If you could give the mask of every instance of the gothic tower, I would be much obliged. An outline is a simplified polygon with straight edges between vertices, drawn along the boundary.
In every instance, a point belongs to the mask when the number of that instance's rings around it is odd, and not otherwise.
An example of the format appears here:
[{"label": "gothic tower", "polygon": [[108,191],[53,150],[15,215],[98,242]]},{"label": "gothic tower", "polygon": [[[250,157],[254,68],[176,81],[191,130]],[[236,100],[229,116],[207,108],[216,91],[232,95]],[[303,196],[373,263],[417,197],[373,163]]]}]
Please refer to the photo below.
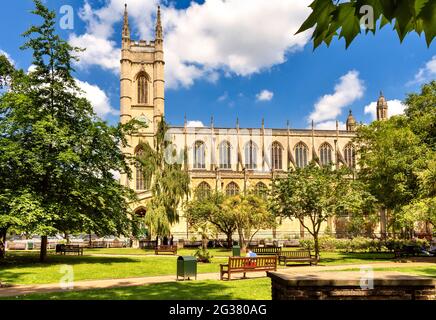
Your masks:
[{"label": "gothic tower", "polygon": [[[132,119],[137,119],[146,123],[148,127],[140,130],[138,134],[129,137],[129,147],[123,149],[123,152],[128,155],[132,155],[138,152],[137,147],[140,141],[144,142],[148,142],[153,145],[154,136],[156,132],[158,123],[164,115],[164,63],[163,40],[163,31],[161,21],[160,7],[158,7],[154,41],[147,41],[143,40],[135,41],[131,39],[127,6],[125,4],[124,18],[122,32],[122,41],[120,67],[120,119],[121,123],[126,123]],[[121,183],[125,185],[130,185],[126,175],[122,175],[121,179]]]},{"label": "gothic tower", "polygon": [[346,121],[346,130],[349,131],[355,131],[356,129],[356,121],[352,114],[352,112],[353,111],[349,110],[349,114]]},{"label": "gothic tower", "polygon": [[387,120],[388,116],[388,107],[387,102],[382,92],[380,92],[380,96],[377,102],[377,109],[376,107],[377,115],[377,119],[378,121],[383,120]]}]

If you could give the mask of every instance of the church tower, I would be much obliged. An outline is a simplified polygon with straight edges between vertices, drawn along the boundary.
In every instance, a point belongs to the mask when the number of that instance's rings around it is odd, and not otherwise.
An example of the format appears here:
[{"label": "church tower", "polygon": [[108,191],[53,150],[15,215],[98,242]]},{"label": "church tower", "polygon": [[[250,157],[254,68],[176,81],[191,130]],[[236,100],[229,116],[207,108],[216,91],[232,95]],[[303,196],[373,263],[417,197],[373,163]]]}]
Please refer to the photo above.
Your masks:
[{"label": "church tower", "polygon": [[355,131],[356,129],[356,121],[353,115],[351,110],[349,110],[349,114],[346,121],[346,130],[349,131]]},{"label": "church tower", "polygon": [[383,120],[387,120],[388,118],[388,107],[387,102],[382,92],[380,92],[380,96],[377,102],[376,113],[377,111],[377,121]]},{"label": "church tower", "polygon": [[[122,41],[120,67],[120,119],[121,123],[126,123],[132,119],[136,119],[145,122],[148,127],[140,130],[140,132],[130,137],[128,142],[130,146],[122,150],[127,155],[133,155],[139,152],[137,147],[140,142],[147,142],[153,146],[154,137],[157,130],[159,121],[161,121],[164,115],[164,63],[163,40],[163,28],[162,28],[160,7],[158,7],[155,31],[155,40],[149,41],[144,40],[134,41],[131,38],[127,5],[125,5],[122,33]],[[129,185],[126,175],[122,175],[121,179],[121,183],[125,185]],[[134,185],[130,185],[134,190]]]}]

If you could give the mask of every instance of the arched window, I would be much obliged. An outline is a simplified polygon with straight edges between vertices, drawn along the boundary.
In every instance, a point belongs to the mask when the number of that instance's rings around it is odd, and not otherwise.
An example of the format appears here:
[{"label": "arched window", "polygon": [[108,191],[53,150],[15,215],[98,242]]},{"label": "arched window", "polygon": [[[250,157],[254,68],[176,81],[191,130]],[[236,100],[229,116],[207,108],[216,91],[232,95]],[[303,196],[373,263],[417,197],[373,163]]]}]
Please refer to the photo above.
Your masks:
[{"label": "arched window", "polygon": [[137,96],[138,100],[138,104],[146,104],[148,101],[148,76],[144,73],[142,73],[138,76],[137,81],[137,86],[138,92]]},{"label": "arched window", "polygon": [[234,182],[230,182],[226,187],[225,191],[227,196],[233,196],[239,194],[240,190],[239,191],[239,186]]},{"label": "arched window", "polygon": [[141,218],[144,218],[146,214],[146,209],[144,207],[140,207],[138,208],[134,211],[135,215]]},{"label": "arched window", "polygon": [[210,196],[211,190],[211,189],[210,185],[206,182],[205,183],[204,181],[200,183],[196,189],[196,195],[199,200],[204,199]]},{"label": "arched window", "polygon": [[219,148],[219,167],[223,169],[230,169],[231,167],[231,146],[229,142],[228,141],[224,141],[220,143]]},{"label": "arched window", "polygon": [[271,155],[272,169],[275,170],[281,170],[282,168],[282,147],[279,142],[275,142],[272,144],[271,151]]},{"label": "arched window", "polygon": [[345,161],[348,167],[351,168],[355,168],[356,163],[355,160],[355,149],[353,145],[351,144],[347,144],[344,149],[344,155]]},{"label": "arched window", "polygon": [[255,186],[254,191],[255,194],[260,197],[265,198],[266,198],[268,193],[268,189],[266,185],[262,182],[258,182]]},{"label": "arched window", "polygon": [[250,169],[256,169],[257,167],[257,148],[256,144],[252,141],[250,140],[245,146],[245,168]]},{"label": "arched window", "polygon": [[[139,191],[144,191],[145,189],[145,180],[144,173],[142,168],[142,164],[138,161],[136,163],[136,172],[135,176],[136,180],[136,190]],[[135,155],[137,158],[141,158],[143,156],[144,152],[142,148],[138,148],[135,153]]]},{"label": "arched window", "polygon": [[301,142],[297,144],[295,148],[295,159],[297,167],[302,168],[303,168],[307,165],[307,161],[308,155],[307,157],[308,151],[308,150],[305,144]]},{"label": "arched window", "polygon": [[320,161],[322,165],[327,166],[325,165],[330,165],[332,162],[332,150],[331,146],[327,143],[323,143],[320,147],[319,152],[320,150]]},{"label": "arched window", "polygon": [[194,168],[197,169],[205,169],[205,146],[204,142],[200,141],[196,141],[194,147]]}]

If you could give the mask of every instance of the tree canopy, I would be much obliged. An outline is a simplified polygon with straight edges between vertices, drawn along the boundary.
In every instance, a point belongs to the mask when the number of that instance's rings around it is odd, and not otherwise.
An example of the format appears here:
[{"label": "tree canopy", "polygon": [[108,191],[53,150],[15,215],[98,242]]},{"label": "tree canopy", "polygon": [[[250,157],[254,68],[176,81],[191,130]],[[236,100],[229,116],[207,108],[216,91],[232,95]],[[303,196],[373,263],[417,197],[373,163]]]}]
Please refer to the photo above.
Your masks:
[{"label": "tree canopy", "polygon": [[378,21],[380,29],[389,24],[394,26],[400,40],[402,42],[406,35],[413,31],[420,35],[424,33],[428,48],[436,35],[436,2],[432,0],[351,0],[345,1],[323,0],[314,0],[311,4],[312,12],[308,18],[303,23],[297,33],[303,32],[315,26],[312,36],[314,49],[324,42],[328,47],[334,37],[344,38],[347,49],[357,35],[362,33],[361,25],[365,24],[365,33],[371,32],[375,34]]}]

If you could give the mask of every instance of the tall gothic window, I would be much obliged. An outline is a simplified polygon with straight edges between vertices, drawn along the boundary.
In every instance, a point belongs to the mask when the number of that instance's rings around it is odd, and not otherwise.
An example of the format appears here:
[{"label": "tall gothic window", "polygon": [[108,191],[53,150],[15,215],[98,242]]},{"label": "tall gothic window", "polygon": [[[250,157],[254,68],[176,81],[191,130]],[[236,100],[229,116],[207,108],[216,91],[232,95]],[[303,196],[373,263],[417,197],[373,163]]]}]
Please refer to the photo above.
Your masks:
[{"label": "tall gothic window", "polygon": [[220,164],[219,162],[219,167],[223,169],[230,169],[231,167],[231,146],[229,142],[228,141],[224,141],[220,143],[219,148],[219,158]]},{"label": "tall gothic window", "polygon": [[194,147],[194,168],[197,169],[205,169],[205,146],[204,142],[200,141],[196,141]]},{"label": "tall gothic window", "polygon": [[272,145],[271,149],[271,153],[272,169],[277,170],[281,170],[282,168],[282,147],[279,142],[274,142]]},{"label": "tall gothic window", "polygon": [[266,185],[262,182],[258,182],[255,186],[254,191],[255,194],[260,197],[265,198],[266,198],[268,193],[268,189]]},{"label": "tall gothic window", "polygon": [[295,159],[297,167],[302,168],[304,168],[307,164],[308,154],[308,150],[305,144],[301,142],[297,144],[295,148]]},{"label": "tall gothic window", "polygon": [[210,185],[206,182],[202,181],[198,186],[196,190],[196,195],[199,200],[207,198],[210,194],[211,192],[211,188]]},{"label": "tall gothic window", "polygon": [[331,146],[327,143],[323,143],[320,148],[320,161],[322,165],[327,166],[325,165],[330,165],[332,162],[332,150]]},{"label": "tall gothic window", "polygon": [[[145,189],[145,180],[144,173],[142,168],[142,164],[139,162],[137,162],[136,165],[136,172],[135,176],[136,180],[136,190],[139,191],[144,191]],[[138,148],[136,152],[135,151],[135,155],[137,158],[141,158],[143,156],[144,152],[142,148]]]},{"label": "tall gothic window", "polygon": [[239,186],[234,182],[230,182],[226,187],[225,191],[227,196],[233,196],[239,194],[240,190],[239,191]]},{"label": "tall gothic window", "polygon": [[256,144],[252,141],[250,140],[245,146],[245,167],[248,169],[256,169],[257,167],[257,148]]},{"label": "tall gothic window", "polygon": [[145,73],[141,73],[138,77],[137,81],[138,83],[138,104],[146,104],[148,101],[148,78]]},{"label": "tall gothic window", "polygon": [[347,144],[344,149],[344,155],[345,161],[348,167],[351,168],[355,168],[356,163],[355,158],[355,149],[353,145],[351,144]]}]

